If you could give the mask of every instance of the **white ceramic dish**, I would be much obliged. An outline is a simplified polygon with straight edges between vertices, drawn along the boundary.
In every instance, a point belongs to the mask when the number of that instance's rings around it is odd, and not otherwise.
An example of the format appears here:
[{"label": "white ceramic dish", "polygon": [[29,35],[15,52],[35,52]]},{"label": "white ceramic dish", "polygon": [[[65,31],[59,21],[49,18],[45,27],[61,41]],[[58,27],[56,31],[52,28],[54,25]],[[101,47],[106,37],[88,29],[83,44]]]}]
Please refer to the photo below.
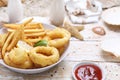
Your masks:
[{"label": "white ceramic dish", "polygon": [[87,4],[88,6],[87,1],[88,0],[80,0],[82,1],[78,0],[76,1],[68,1],[65,6],[66,7],[66,11],[67,11],[69,17],[73,23],[88,23],[97,22],[98,21],[100,16],[102,12],[102,4],[98,1],[94,1],[94,3],[92,3],[96,6],[94,8],[90,9],[87,8]]},{"label": "white ceramic dish", "polygon": [[120,25],[120,7],[114,7],[106,10],[102,13],[102,17],[103,21],[107,23],[107,24],[114,25]]},{"label": "white ceramic dish", "polygon": [[[69,47],[67,47],[63,54],[61,56],[58,62],[56,62],[56,63],[46,67],[33,69],[22,69],[9,66],[5,64],[3,60],[0,60],[0,64],[1,64],[5,67],[13,71],[20,73],[29,74],[33,74],[42,72],[46,71],[51,68],[52,68],[58,64],[66,57],[68,53],[67,52],[67,48]],[[46,29],[54,29],[55,27],[56,26],[45,24],[43,24]],[[37,20],[40,18],[34,18],[34,21],[40,22]],[[26,19],[22,20],[23,21],[29,18],[24,18]]]},{"label": "white ceramic dish", "polygon": [[98,69],[99,67],[102,73],[102,80],[105,80],[105,71],[100,65],[90,62],[82,62],[80,63],[79,63],[75,65],[74,66],[72,69],[72,75],[75,80],[77,80],[76,76],[75,75],[75,71],[79,66],[84,65],[94,65],[98,67]]},{"label": "white ceramic dish", "polygon": [[102,50],[110,53],[116,56],[116,57],[120,57],[120,38],[113,38],[109,39],[106,39],[101,42],[101,48]]}]

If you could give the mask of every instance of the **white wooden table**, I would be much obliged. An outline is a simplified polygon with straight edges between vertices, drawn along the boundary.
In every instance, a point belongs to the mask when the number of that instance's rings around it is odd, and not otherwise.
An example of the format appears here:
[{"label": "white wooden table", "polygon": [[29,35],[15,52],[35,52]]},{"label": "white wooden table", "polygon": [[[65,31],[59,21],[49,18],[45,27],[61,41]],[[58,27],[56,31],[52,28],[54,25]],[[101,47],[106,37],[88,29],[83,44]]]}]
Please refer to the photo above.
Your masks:
[{"label": "white wooden table", "polygon": [[[108,38],[112,38],[119,37],[120,35],[120,27],[111,27],[107,25],[106,26],[102,20],[101,19],[98,23],[90,24],[85,25],[85,29],[84,30],[80,32],[84,37],[85,41],[80,41],[74,38],[71,38],[69,47],[67,51],[67,53],[69,53],[65,59],[59,64],[53,68],[45,72],[37,74],[30,75],[17,73],[9,70],[1,65],[0,66],[0,80],[73,80],[71,72],[74,65],[80,62],[88,61],[91,62],[98,64],[104,68],[106,72],[105,80],[120,80],[120,59],[118,59],[111,54],[105,52],[101,50],[100,45],[101,45],[101,41],[107,37]],[[104,27],[105,31],[106,31],[106,35],[104,36],[100,36],[94,33],[93,33],[91,29],[96,26],[100,26]],[[6,7],[5,10],[1,8],[0,11],[0,16],[5,16],[4,19],[5,20],[7,20],[7,16],[6,11],[5,13]],[[30,16],[29,13],[28,16]]]}]

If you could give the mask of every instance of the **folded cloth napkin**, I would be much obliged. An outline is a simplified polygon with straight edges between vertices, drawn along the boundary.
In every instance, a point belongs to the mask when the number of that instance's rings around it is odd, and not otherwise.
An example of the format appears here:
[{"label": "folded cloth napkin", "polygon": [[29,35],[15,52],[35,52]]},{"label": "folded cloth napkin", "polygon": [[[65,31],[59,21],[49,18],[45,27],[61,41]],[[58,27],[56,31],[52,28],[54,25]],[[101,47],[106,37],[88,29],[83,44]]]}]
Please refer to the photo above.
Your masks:
[{"label": "folded cloth napkin", "polygon": [[99,16],[85,17],[87,18],[83,17],[80,17],[72,15],[70,15],[70,20],[73,21],[71,22],[76,24],[83,23],[81,24],[89,23],[98,22],[99,18]]},{"label": "folded cloth napkin", "polygon": [[[72,11],[71,13],[70,8],[67,12],[69,17],[72,23],[78,24],[81,23],[89,23],[98,22],[99,20],[99,18],[101,14],[102,10],[102,6],[100,2],[96,1],[95,2],[95,6],[97,7],[97,11],[93,12],[95,11],[91,11],[88,9],[82,10],[84,11],[84,15],[76,15],[72,14]],[[72,10],[73,12],[73,7]],[[69,6],[68,4],[67,6]],[[77,4],[78,4],[78,3],[77,2]],[[71,6],[71,5],[70,4],[70,6]],[[78,8],[79,8],[79,7],[78,6]],[[76,9],[76,8],[75,7],[75,9]]]}]

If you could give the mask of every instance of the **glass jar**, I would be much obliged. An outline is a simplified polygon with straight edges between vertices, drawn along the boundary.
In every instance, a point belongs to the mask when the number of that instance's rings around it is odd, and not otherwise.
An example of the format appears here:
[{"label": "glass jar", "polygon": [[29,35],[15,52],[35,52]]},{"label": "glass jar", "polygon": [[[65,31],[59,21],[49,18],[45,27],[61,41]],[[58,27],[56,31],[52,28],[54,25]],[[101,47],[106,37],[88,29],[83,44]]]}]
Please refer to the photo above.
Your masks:
[{"label": "glass jar", "polygon": [[22,0],[8,0],[8,12],[9,22],[11,23],[15,23],[20,21],[23,17],[23,7],[21,1]]},{"label": "glass jar", "polygon": [[50,8],[50,20],[53,25],[58,26],[62,25],[64,21],[65,14],[64,1],[65,0],[53,0],[53,1]]}]

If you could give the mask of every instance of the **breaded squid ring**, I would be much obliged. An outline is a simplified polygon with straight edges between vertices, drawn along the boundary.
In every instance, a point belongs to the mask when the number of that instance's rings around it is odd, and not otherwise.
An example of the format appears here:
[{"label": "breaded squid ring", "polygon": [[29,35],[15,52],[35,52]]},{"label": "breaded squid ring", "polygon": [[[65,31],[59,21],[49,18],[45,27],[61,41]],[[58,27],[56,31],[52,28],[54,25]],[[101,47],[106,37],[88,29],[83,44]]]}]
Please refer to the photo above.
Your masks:
[{"label": "breaded squid ring", "polygon": [[58,48],[59,48],[65,45],[69,40],[71,36],[71,35],[68,31],[62,28],[57,28],[53,30],[48,32],[47,35],[48,36],[52,39],[48,41],[48,45],[51,46]]},{"label": "breaded squid ring", "polygon": [[30,51],[29,55],[33,63],[36,65],[36,64],[40,66],[38,67],[43,67],[56,63],[59,59],[60,55],[59,57],[59,53],[57,49],[53,47],[52,47],[39,46],[34,48]]},{"label": "breaded squid ring", "polygon": [[13,67],[27,69],[28,68],[32,68],[33,66],[33,64],[28,55],[28,53],[27,53],[23,50],[19,48],[15,48],[12,50],[8,53],[7,52],[4,58],[4,62],[8,65]]}]

